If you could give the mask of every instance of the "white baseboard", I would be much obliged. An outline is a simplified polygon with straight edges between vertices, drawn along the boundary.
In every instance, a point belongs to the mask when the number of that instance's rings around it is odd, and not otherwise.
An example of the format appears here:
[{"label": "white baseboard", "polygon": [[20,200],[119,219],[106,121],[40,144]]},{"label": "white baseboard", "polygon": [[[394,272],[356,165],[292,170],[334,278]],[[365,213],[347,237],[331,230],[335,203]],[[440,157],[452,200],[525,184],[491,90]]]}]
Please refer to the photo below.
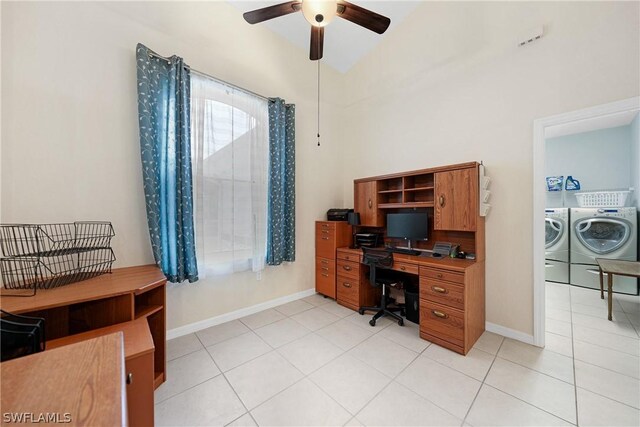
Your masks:
[{"label": "white baseboard", "polygon": [[516,340],[532,345],[534,345],[534,339],[533,335],[527,334],[516,330],[492,323],[486,321],[485,325],[485,329],[490,332],[509,338]]},{"label": "white baseboard", "polygon": [[167,331],[166,338],[168,340],[186,335],[217,325],[253,314],[271,308],[315,294],[315,289],[312,288],[304,291],[267,301],[262,303],[247,307],[217,316],[172,329]]}]

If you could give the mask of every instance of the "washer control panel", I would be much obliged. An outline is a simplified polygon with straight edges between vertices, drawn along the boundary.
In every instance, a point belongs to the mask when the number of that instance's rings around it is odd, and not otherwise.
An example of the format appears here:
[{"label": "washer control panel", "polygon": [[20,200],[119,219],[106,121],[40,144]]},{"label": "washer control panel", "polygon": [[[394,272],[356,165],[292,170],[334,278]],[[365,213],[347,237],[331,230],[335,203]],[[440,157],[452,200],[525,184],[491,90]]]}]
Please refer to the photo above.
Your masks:
[{"label": "washer control panel", "polygon": [[629,217],[635,215],[635,213],[627,209],[624,210],[612,208],[599,208],[596,213],[593,214],[593,216],[597,216],[614,217],[622,218]]}]

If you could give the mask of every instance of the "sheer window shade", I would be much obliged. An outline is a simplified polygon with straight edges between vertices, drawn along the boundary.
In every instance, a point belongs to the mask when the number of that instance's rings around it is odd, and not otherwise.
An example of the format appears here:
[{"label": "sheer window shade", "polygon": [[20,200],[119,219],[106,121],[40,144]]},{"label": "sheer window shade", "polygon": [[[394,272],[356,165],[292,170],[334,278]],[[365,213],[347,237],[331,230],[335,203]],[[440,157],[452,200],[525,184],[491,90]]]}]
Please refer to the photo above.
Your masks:
[{"label": "sheer window shade", "polygon": [[265,264],[266,240],[268,162],[269,150],[268,110],[267,101],[204,77],[192,74],[191,85],[191,124],[196,240],[196,246],[201,276],[226,274],[246,270],[261,271]]}]

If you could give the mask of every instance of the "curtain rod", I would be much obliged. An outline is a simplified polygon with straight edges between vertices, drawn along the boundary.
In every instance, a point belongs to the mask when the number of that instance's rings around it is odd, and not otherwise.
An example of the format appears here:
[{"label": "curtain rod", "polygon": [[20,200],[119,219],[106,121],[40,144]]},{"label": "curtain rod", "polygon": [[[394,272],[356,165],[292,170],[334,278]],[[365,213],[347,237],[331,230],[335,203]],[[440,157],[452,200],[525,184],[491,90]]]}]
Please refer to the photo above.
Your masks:
[{"label": "curtain rod", "polygon": [[[198,75],[205,77],[232,88],[257,97],[267,101],[271,100],[269,98],[249,90],[245,89],[233,84],[200,71],[193,69],[189,66],[185,64],[185,68]],[[166,61],[171,63],[170,58],[164,57],[154,52],[149,51],[149,55]]]}]

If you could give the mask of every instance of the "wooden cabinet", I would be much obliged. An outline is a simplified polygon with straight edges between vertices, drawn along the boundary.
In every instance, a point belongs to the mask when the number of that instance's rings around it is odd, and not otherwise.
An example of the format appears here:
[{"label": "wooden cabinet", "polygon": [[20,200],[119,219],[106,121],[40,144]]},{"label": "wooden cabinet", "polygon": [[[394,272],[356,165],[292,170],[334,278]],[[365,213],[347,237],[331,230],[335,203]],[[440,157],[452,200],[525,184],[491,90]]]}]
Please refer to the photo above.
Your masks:
[{"label": "wooden cabinet", "polygon": [[154,346],[153,356],[154,388],[159,387],[166,379],[166,308],[166,278],[156,265],[147,265],[116,269],[110,274],[106,274],[87,280],[52,289],[39,290],[35,296],[28,298],[1,298],[0,308],[16,314],[22,314],[45,318],[45,331],[48,345],[50,341],[138,319],[142,319],[147,322]]},{"label": "wooden cabinet", "polygon": [[46,347],[48,351],[91,339],[116,333],[122,333],[124,338],[124,351],[127,406],[129,425],[133,427],[140,426],[154,426],[154,352],[155,348],[147,321],[143,317],[139,319],[115,325],[57,339],[47,342]]},{"label": "wooden cabinet", "polygon": [[331,298],[336,298],[336,248],[344,246],[349,246],[352,241],[352,230],[350,225],[345,222],[329,221],[317,221],[315,234],[316,244],[316,292]]},{"label": "wooden cabinet", "polygon": [[466,354],[484,331],[485,320],[484,307],[485,302],[484,283],[484,262],[478,262],[470,265],[461,272],[443,268],[425,267],[420,267],[419,295],[420,299],[420,336],[425,339],[436,343],[459,353]]},{"label": "wooden cabinet", "polygon": [[384,217],[382,213],[378,208],[378,182],[374,180],[375,181],[354,182],[354,210],[360,214],[360,218],[361,226],[365,226],[380,227],[384,226]]},{"label": "wooden cabinet", "polygon": [[361,307],[366,306],[374,306],[379,303],[381,294],[381,289],[371,287],[368,278],[368,268],[360,263],[360,257],[356,255],[349,249],[338,249],[337,256],[337,303],[353,310],[357,310]]},{"label": "wooden cabinet", "polygon": [[476,231],[476,221],[478,214],[478,179],[477,168],[470,168],[445,171],[435,173],[435,192],[436,198],[435,202],[434,225],[434,230],[465,231]]}]

